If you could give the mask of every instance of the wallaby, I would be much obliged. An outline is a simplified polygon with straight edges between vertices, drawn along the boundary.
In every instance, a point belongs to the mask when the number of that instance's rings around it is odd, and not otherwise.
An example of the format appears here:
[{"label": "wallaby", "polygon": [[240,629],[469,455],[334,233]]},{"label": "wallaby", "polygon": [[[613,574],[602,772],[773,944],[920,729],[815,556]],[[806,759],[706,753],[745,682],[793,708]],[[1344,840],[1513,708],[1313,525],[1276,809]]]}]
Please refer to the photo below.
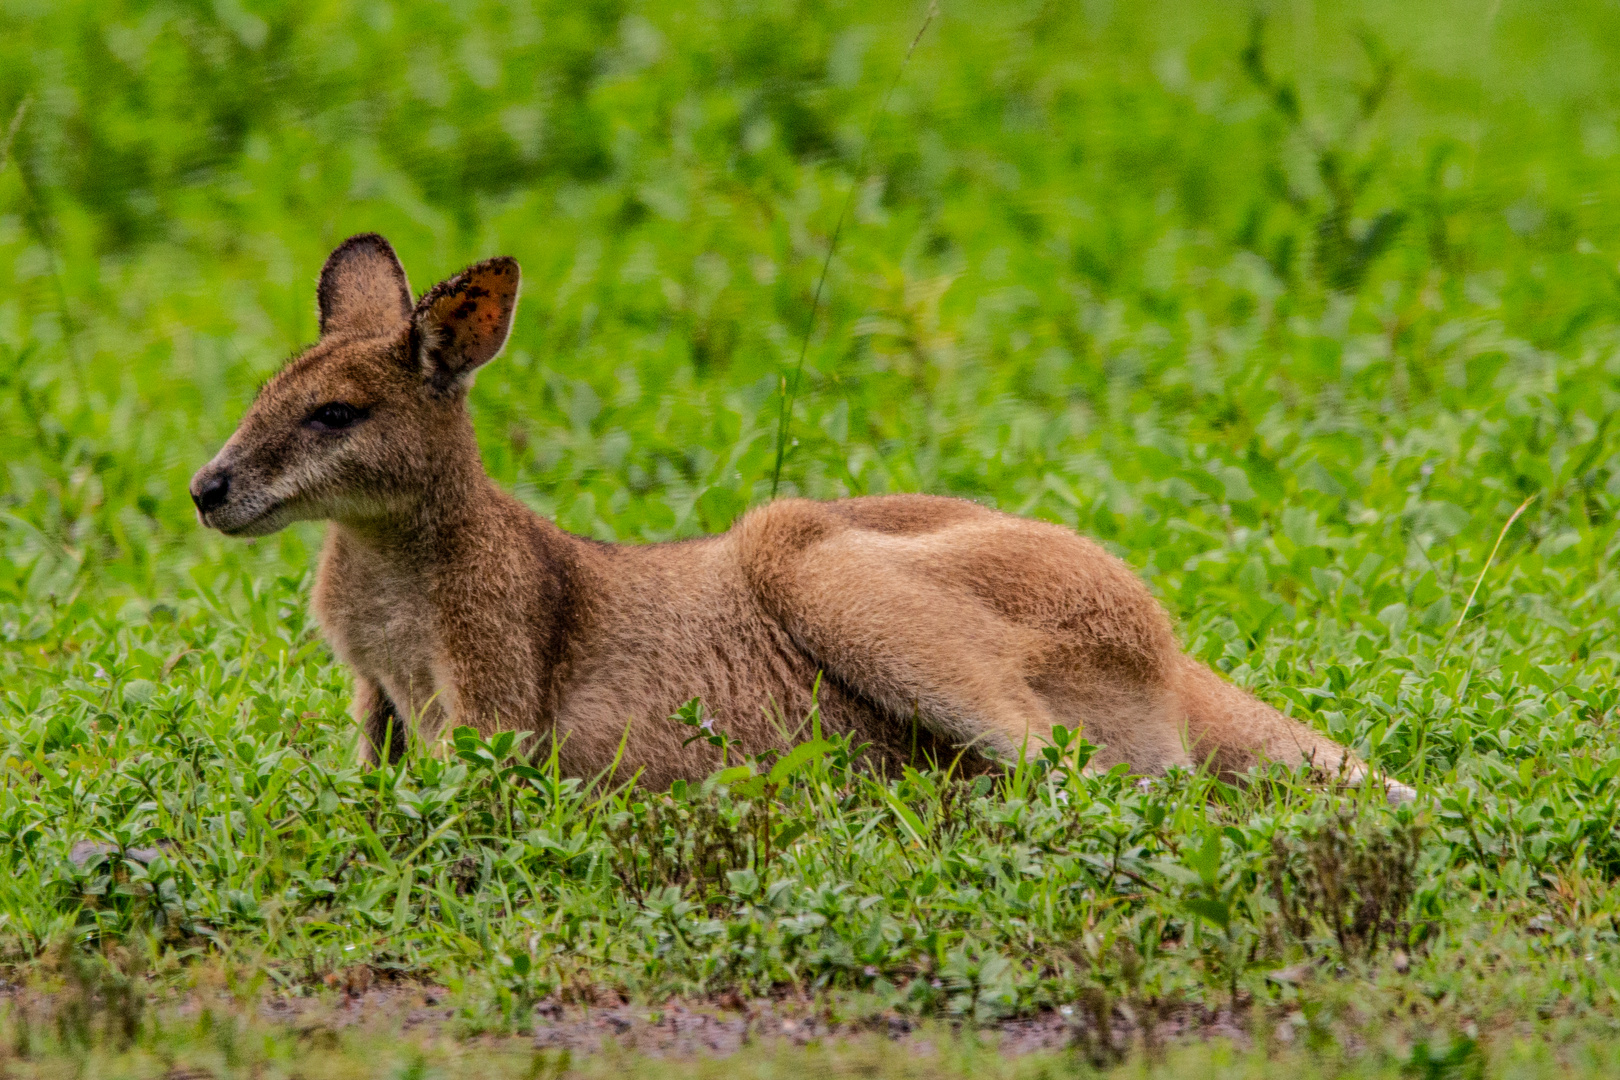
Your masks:
[{"label": "wallaby", "polygon": [[[465,400],[475,372],[504,347],[519,295],[520,269],[511,257],[486,260],[435,286],[413,304],[403,265],[380,235],[349,238],[326,260],[317,288],[319,339],[265,384],[232,437],[189,485],[202,523],[231,536],[267,535],[296,520],[330,519],[312,605],[337,655],[353,669],[363,757],[398,756],[411,736],[432,742],[452,724],[554,736],[562,770],[585,778],[612,766],[653,786],[705,775],[717,762],[670,714],[694,696],[747,753],[783,745],[817,696],[824,728],[849,733],[886,761],[924,752],[941,761],[961,746],[1005,761],[1045,746],[1055,724],[1077,728],[1100,747],[1094,766],[1126,762],[1144,775],[1205,762],[1228,777],[1264,760],[1301,764],[1359,783],[1370,774],[1344,747],[1242,691],[1179,650],[1168,615],[1125,563],[1066,528],[1003,514],[962,499],[914,495],[779,500],[748,512],[724,535],[653,545],[606,544],[568,534],[497,488],[484,471]],[[1386,782],[1392,799],[1412,791]]]}]

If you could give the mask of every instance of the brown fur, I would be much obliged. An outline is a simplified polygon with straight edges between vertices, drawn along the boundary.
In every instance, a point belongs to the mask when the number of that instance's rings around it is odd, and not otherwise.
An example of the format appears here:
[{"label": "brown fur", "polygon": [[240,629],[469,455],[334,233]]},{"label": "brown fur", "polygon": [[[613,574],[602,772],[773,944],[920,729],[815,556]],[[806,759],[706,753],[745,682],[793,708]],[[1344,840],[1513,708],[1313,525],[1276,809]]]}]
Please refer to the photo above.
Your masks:
[{"label": "brown fur", "polygon": [[[1081,728],[1102,749],[1099,766],[1125,761],[1146,774],[1207,759],[1228,776],[1266,759],[1366,774],[1342,746],[1257,700],[1179,652],[1168,616],[1126,564],[1069,530],[948,498],[900,494],[824,503],[789,498],[750,511],[726,534],[677,544],[601,545],[565,533],[498,489],[484,473],[464,399],[473,372],[504,344],[517,298],[518,267],[510,258],[487,261],[433,288],[413,307],[402,268],[384,239],[372,235],[350,239],[329,258],[318,288],[322,337],[267,384],[228,443],[192,482],[203,523],[233,535],[261,535],[297,519],[331,519],[313,607],[338,656],[354,670],[365,755],[400,751],[409,732],[431,743],[453,725],[520,729],[559,740],[562,766],[570,775],[595,775],[622,753],[619,769],[657,787],[713,769],[714,753],[668,717],[694,695],[749,752],[798,739],[818,674],[824,724],[871,743],[884,760],[926,751],[938,759],[967,744],[1005,759],[1045,743],[1055,723]],[[332,431],[322,407],[346,404],[359,420]]]}]

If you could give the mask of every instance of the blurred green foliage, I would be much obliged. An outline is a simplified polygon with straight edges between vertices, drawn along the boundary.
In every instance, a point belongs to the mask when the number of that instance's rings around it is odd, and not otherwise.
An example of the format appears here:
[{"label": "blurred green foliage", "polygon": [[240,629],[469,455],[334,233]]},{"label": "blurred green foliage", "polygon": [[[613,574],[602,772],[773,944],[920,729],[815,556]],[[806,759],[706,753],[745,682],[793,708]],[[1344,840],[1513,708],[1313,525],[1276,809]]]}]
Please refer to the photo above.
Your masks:
[{"label": "blurred green foliage", "polygon": [[[876,782],[834,764],[779,791],[780,813],[804,827],[777,861],[689,879],[620,878],[677,862],[686,821],[735,832],[750,811],[723,791],[605,800],[552,779],[479,779],[471,758],[364,775],[353,765],[345,680],[302,615],[318,526],[243,545],[196,529],[184,483],[228,434],[262,378],[314,335],[313,277],[330,247],[358,230],[389,235],[419,290],[482,256],[517,255],[526,284],[511,345],[475,386],[471,403],[491,473],[569,529],[606,539],[656,541],[720,529],[769,492],[779,403],[840,206],[857,189],[793,417],[783,488],[815,497],[915,489],[968,496],[1086,530],[1132,561],[1179,617],[1191,651],[1433,796],[1417,812],[1425,877],[1406,919],[1413,975],[1383,973],[1379,1000],[1449,1025],[1485,999],[1508,1016],[1614,1017],[1617,914],[1615,572],[1620,334],[1620,9],[1611,4],[1276,4],[1262,20],[1223,4],[948,3],[913,56],[857,174],[863,135],[924,12],[912,5],[736,0],[556,3],[7,2],[0,11],[0,121],[16,118],[0,180],[0,861],[0,951],[26,965],[61,936],[253,952],[293,986],[354,959],[482,980],[503,1011],[583,979],[650,993],[791,984],[875,988],[906,1007],[987,1017],[1063,1001],[1238,997],[1295,1010],[1308,991],[1264,974],[1329,939],[1281,931],[1264,861],[1317,850],[1340,797],[1183,778],[1156,792],[1036,767],[965,793],[932,770]],[[70,845],[89,836],[123,848],[173,838],[172,857],[73,864]],[[1363,806],[1372,851],[1415,820]],[[1491,566],[1485,562],[1508,515],[1534,495]],[[627,856],[630,834],[675,846]]]}]

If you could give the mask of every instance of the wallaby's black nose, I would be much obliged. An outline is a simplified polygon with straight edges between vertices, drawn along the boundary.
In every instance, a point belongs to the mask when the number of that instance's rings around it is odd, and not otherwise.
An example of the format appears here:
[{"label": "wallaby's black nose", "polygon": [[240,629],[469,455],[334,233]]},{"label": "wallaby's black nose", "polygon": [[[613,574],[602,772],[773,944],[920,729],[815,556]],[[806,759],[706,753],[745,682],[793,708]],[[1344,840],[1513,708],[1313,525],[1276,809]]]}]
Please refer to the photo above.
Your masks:
[{"label": "wallaby's black nose", "polygon": [[218,508],[225,502],[229,488],[229,473],[223,470],[210,476],[198,483],[194,482],[191,492],[194,503],[200,512],[206,513]]}]

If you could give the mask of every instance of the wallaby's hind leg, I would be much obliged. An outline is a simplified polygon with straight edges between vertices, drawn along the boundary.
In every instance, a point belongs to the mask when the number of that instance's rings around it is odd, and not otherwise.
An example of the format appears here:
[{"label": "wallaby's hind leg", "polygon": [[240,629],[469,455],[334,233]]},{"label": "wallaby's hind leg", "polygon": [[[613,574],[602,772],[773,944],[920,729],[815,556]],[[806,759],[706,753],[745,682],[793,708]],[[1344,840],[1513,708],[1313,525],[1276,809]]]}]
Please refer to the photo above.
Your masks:
[{"label": "wallaby's hind leg", "polygon": [[1172,687],[1155,679],[1141,677],[1140,672],[1099,671],[1087,649],[1070,647],[1061,649],[1044,665],[1047,670],[1030,681],[1059,722],[1080,730],[1087,740],[1101,747],[1092,759],[1088,771],[1102,773],[1120,763],[1129,763],[1135,772],[1156,775],[1173,766],[1189,767],[1192,763],[1178,699]]},{"label": "wallaby's hind leg", "polygon": [[1046,742],[1055,719],[1024,677],[1030,656],[1041,648],[1040,635],[1008,623],[971,596],[921,576],[903,573],[870,546],[841,543],[839,538],[800,553],[789,591],[776,595],[780,616],[793,639],[830,676],[898,721],[912,718],[954,745],[972,745],[1004,759],[1015,758],[1027,743],[1031,753]]},{"label": "wallaby's hind leg", "polygon": [[1145,588],[1116,560],[1059,527],[990,515],[971,504],[945,504],[958,518],[908,534],[849,527],[815,505],[786,503],[757,512],[744,524],[744,561],[762,602],[777,616],[796,642],[829,675],[900,722],[914,717],[934,734],[956,744],[972,744],[1007,760],[1042,747],[1056,723],[1083,730],[1089,739],[1106,747],[1096,761],[1104,767],[1125,760],[1146,773],[1189,762],[1173,680],[1174,643],[1168,621]]},{"label": "wallaby's hind leg", "polygon": [[[1185,656],[1180,657],[1179,694],[1186,715],[1189,743],[1195,760],[1208,760],[1218,775],[1229,778],[1267,760],[1289,766],[1306,764],[1325,775],[1358,785],[1370,777],[1370,769],[1347,748],[1297,720],[1290,718],[1224,679],[1198,660]],[[1391,803],[1415,798],[1415,792],[1405,785],[1386,780],[1381,782]]]}]

